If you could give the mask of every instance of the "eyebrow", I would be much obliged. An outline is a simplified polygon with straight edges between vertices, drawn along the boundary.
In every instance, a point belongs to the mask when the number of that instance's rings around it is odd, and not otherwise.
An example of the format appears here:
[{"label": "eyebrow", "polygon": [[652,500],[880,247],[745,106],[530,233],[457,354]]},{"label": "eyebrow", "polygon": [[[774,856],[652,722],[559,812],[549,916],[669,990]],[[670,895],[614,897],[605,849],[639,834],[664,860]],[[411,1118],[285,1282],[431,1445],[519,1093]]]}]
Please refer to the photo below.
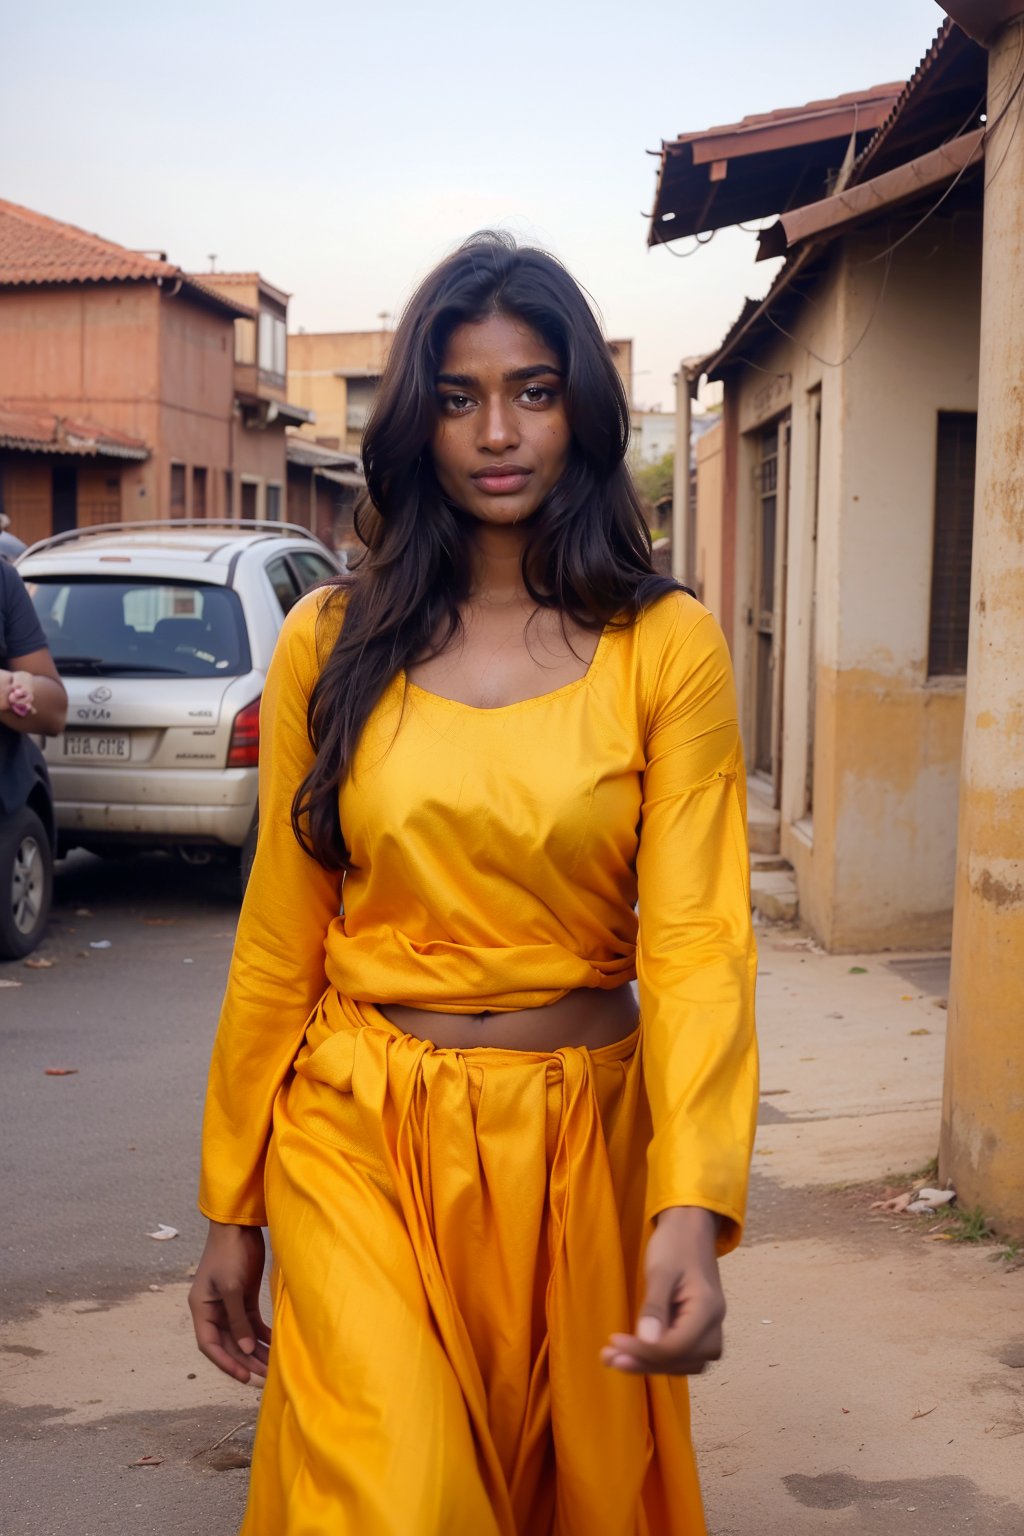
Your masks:
[{"label": "eyebrow", "polygon": [[[556,365],[536,364],[506,372],[503,376],[503,382],[523,382],[537,377],[548,376],[562,377],[562,372]],[[478,387],[480,382],[475,376],[450,373],[440,373],[437,377],[437,383],[460,387]]]}]

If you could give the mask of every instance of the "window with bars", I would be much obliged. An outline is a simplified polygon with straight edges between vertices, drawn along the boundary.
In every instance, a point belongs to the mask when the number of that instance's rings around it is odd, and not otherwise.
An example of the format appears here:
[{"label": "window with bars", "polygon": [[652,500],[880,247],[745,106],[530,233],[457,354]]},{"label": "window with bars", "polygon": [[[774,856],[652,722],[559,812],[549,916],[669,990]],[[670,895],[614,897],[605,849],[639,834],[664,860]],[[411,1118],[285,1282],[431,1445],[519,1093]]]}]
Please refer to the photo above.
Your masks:
[{"label": "window with bars", "polygon": [[934,531],[928,660],[928,676],[965,674],[967,665],[977,426],[976,413],[940,411],[938,418]]}]

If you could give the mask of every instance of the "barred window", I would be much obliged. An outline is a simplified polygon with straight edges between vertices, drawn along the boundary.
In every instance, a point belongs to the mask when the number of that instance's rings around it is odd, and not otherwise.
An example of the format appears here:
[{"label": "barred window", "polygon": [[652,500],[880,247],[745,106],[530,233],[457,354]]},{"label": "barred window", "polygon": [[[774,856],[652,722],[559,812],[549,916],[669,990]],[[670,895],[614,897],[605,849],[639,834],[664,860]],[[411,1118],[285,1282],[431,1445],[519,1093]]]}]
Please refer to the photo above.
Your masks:
[{"label": "barred window", "polygon": [[928,663],[928,676],[965,674],[967,665],[977,426],[976,413],[940,412],[938,416],[934,533]]}]

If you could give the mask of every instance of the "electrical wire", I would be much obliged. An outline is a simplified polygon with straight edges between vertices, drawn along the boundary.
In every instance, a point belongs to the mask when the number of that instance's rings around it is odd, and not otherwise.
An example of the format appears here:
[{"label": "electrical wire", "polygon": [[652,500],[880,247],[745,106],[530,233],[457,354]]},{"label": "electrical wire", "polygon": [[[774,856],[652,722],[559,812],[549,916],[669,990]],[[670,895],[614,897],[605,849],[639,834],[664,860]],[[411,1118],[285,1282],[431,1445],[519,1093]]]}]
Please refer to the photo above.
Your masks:
[{"label": "electrical wire", "polygon": [[[978,155],[976,150],[933,204],[907,231],[884,250],[866,259],[857,265],[870,265],[889,257],[930,219],[946,201],[966,174],[978,164]],[[1021,40],[1014,69],[1018,77],[1011,93],[994,120],[987,124],[979,148],[984,151],[995,131],[1005,118],[1024,87],[1024,71],[1019,70],[1024,57],[1024,29],[1022,29]],[[992,184],[1002,167],[1019,124],[1024,105],[1022,101],[1006,150],[992,175],[985,184],[985,191]],[[954,142],[964,132],[963,128],[946,143]],[[974,121],[980,112],[980,107],[967,121]]]},{"label": "electrical wire", "polygon": [[[979,162],[976,150],[932,205],[910,228],[884,249],[856,265],[867,266],[884,260],[886,264],[881,283],[865,327],[858,339],[842,358],[836,361],[825,358],[783,326],[765,309],[764,317],[772,327],[825,367],[841,367],[853,357],[866,339],[878,315],[887,288],[894,253],[926,224],[947,200],[964,177]],[[986,122],[985,131],[978,148],[984,150],[1024,90],[1024,20],[1021,20],[1017,58],[1010,73],[1017,78],[1005,101],[992,121]],[[1024,114],[1023,97],[1001,159],[984,185],[985,192],[992,185],[1005,163]],[[988,94],[979,101],[959,130],[946,140],[945,144],[955,142],[979,116]],[[790,376],[766,369],[744,356],[737,356],[735,360],[760,372],[779,378]],[[712,231],[704,238],[697,234],[695,246],[686,252],[671,251],[673,255],[687,257],[712,239],[716,231]],[[809,295],[797,295],[805,303],[811,302]]]},{"label": "electrical wire", "polygon": [[825,358],[806,343],[775,320],[769,312],[765,311],[765,318],[782,335],[799,346],[813,358],[825,367],[836,368],[843,366],[853,357],[865,340],[872,327],[877,316],[886,290],[891,269],[891,250],[890,259],[886,266],[872,309],[859,338],[842,358],[834,361]]},{"label": "electrical wire", "polygon": [[675,257],[679,259],[685,259],[695,254],[697,250],[710,243],[718,230],[712,230],[703,235],[695,234],[695,245],[687,251],[676,251],[666,242],[661,242],[666,250]]}]

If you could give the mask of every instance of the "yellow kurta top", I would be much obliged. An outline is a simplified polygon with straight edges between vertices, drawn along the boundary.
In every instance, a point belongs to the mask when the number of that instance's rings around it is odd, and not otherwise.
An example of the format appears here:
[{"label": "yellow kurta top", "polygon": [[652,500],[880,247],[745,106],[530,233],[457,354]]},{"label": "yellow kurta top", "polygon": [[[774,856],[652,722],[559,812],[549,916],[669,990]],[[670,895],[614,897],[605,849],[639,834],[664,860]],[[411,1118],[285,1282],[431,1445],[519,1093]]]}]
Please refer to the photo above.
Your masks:
[{"label": "yellow kurta top", "polygon": [[538,697],[498,708],[478,708],[433,695],[398,675],[371,714],[340,797],[341,823],[354,867],[343,880],[303,853],[290,828],[291,798],[314,760],[306,729],[308,697],[336,631],[317,592],[296,605],[286,619],[269,672],[261,708],[260,835],[243,908],[211,1068],[205,1118],[200,1207],[212,1220],[249,1225],[265,1221],[262,1173],[274,1099],[301,1045],[308,1017],[327,987],[360,1001],[466,1013],[544,1006],[576,988],[612,988],[638,978],[645,1082],[654,1126],[648,1161],[647,1216],[673,1205],[700,1205],[724,1216],[720,1251],[739,1241],[756,1112],[757,1076],[753,1015],[755,953],[750,914],[744,775],[729,654],[714,617],[686,593],[671,593],[652,604],[629,629],[606,628],[585,677]]}]

